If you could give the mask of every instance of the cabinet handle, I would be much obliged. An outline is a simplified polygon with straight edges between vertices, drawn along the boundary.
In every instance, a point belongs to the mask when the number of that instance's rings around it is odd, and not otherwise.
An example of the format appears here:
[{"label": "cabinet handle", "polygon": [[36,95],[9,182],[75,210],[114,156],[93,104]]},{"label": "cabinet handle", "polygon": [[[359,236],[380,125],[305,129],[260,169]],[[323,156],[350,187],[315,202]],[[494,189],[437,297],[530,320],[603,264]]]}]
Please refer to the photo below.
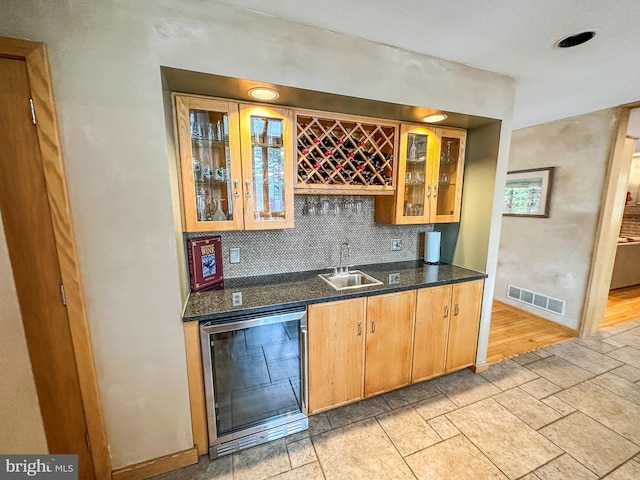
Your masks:
[{"label": "cabinet handle", "polygon": [[426,196],[428,199],[431,195],[431,190],[432,186],[431,185],[427,185],[427,190],[428,192]]},{"label": "cabinet handle", "polygon": [[357,333],[358,331],[357,336],[361,336],[362,334],[362,322],[357,322],[357,326],[358,328]]},{"label": "cabinet handle", "polygon": [[371,320],[371,333],[375,333],[375,320]]},{"label": "cabinet handle", "polygon": [[447,318],[449,315],[449,307],[450,306],[446,305],[444,307],[444,313],[443,318]]},{"label": "cabinet handle", "polygon": [[458,304],[454,304],[454,316],[457,316],[459,313],[459,309]]},{"label": "cabinet handle", "polygon": [[245,180],[245,195],[248,199],[250,196],[250,182],[249,180]]},{"label": "cabinet handle", "polygon": [[238,189],[238,185],[239,181],[238,179],[234,179],[233,182],[234,187],[234,191],[233,196],[235,197],[239,197],[240,195]]},{"label": "cabinet handle", "polygon": [[433,196],[434,198],[437,197],[438,189],[438,185],[434,185],[433,188],[434,189]]}]

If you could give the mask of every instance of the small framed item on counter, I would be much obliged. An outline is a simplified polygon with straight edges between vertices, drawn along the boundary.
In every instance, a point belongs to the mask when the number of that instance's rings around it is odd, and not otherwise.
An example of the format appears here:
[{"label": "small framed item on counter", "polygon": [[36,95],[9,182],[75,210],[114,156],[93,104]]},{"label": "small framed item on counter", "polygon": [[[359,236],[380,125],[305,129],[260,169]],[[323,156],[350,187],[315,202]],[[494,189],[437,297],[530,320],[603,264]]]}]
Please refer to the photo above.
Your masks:
[{"label": "small framed item on counter", "polygon": [[210,236],[188,239],[187,244],[191,291],[197,291],[213,287],[221,287],[223,284],[223,271],[221,241],[221,235]]}]

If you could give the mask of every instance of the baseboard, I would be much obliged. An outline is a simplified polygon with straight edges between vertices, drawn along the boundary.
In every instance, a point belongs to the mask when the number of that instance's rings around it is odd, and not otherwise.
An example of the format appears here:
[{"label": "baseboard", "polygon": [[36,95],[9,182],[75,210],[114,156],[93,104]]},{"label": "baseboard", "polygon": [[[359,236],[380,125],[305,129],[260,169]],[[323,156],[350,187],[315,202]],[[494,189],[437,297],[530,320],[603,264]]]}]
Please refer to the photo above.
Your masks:
[{"label": "baseboard", "polygon": [[534,314],[530,312],[516,307],[510,304],[494,299],[494,304],[498,304],[499,307],[504,309],[513,311],[524,316],[525,316],[531,320],[549,327],[568,335],[575,336],[575,337],[579,336],[579,331],[575,329],[570,328],[547,319]]},{"label": "baseboard", "polygon": [[112,471],[112,480],[140,480],[145,479],[199,462],[197,448],[194,447],[186,450],[150,460]]},{"label": "baseboard", "polygon": [[484,364],[473,365],[468,368],[474,372],[474,373],[478,373],[483,372],[489,369],[490,364],[486,363],[482,363]]}]

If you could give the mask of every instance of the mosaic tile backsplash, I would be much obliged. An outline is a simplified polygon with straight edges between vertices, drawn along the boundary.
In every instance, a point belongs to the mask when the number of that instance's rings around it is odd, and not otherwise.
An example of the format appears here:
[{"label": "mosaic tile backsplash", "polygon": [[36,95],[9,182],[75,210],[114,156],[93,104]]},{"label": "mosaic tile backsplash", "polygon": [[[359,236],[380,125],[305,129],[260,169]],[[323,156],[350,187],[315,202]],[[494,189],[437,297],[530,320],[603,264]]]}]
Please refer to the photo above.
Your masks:
[{"label": "mosaic tile backsplash", "polygon": [[[369,196],[351,197],[362,202],[361,213],[343,211],[337,215],[302,215],[306,198],[317,201],[317,196],[295,196],[295,228],[281,230],[214,232],[222,237],[224,278],[232,278],[301,271],[329,269],[339,264],[340,245],[344,242],[349,242],[351,255],[350,264],[359,265],[411,260],[423,258],[424,232],[434,229],[432,224],[404,226],[388,225],[374,222],[374,198]],[[229,264],[229,248],[240,248],[241,264]],[[402,239],[402,251],[391,251],[391,239]],[[211,235],[211,233],[186,233],[186,238]],[[340,199],[344,197],[334,196],[329,200]]]}]

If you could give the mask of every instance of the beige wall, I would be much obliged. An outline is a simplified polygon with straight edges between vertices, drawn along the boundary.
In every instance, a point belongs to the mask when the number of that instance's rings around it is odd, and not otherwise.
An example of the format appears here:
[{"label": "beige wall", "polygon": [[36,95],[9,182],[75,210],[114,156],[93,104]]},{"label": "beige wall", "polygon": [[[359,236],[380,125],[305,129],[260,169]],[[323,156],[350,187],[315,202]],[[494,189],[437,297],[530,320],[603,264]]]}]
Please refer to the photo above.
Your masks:
[{"label": "beige wall", "polygon": [[3,225],[0,217],[0,372],[0,432],[0,452],[4,454],[27,454],[48,453],[44,429],[23,327]]},{"label": "beige wall", "polygon": [[[495,291],[495,298],[571,328],[578,329],[586,294],[608,165],[618,126],[617,109],[609,109],[513,131],[508,170],[516,170],[555,166],[549,218],[503,217]],[[567,301],[566,314],[561,316],[506,298],[508,284],[524,288]]]},{"label": "beige wall", "polygon": [[4,0],[0,20],[0,35],[43,41],[48,44],[54,86],[61,123],[71,199],[109,441],[114,469],[192,447],[182,327],[179,258],[172,206],[176,201],[169,164],[160,71],[161,65],[399,103],[432,107],[503,120],[503,131],[510,131],[515,81],[500,75],[209,2],[185,0],[86,2],[40,1],[36,10],[31,2]]}]

